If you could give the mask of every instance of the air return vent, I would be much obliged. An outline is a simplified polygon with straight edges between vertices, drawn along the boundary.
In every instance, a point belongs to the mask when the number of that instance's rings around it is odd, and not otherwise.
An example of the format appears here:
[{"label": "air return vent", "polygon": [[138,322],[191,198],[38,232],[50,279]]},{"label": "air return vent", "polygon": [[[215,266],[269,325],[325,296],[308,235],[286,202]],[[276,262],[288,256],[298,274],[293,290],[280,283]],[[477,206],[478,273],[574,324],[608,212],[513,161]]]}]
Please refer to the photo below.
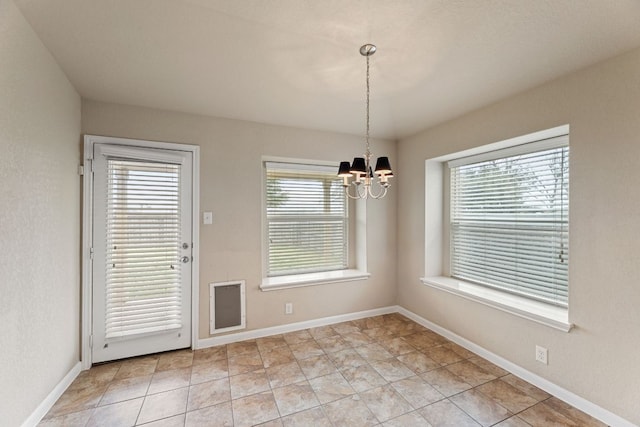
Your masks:
[{"label": "air return vent", "polygon": [[210,283],[210,333],[214,334],[236,330],[245,328],[245,281],[238,281],[215,283]]}]

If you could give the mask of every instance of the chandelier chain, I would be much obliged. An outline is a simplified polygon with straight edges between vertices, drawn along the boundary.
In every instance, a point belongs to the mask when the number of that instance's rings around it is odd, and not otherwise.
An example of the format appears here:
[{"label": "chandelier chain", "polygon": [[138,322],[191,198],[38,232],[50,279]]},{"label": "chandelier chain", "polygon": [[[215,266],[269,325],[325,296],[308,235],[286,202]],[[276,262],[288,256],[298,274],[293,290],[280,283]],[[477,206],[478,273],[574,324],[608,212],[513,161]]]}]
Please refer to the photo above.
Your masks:
[{"label": "chandelier chain", "polygon": [[367,162],[370,155],[370,145],[369,141],[370,129],[370,64],[369,66],[370,61],[369,54],[366,57],[366,154]]}]

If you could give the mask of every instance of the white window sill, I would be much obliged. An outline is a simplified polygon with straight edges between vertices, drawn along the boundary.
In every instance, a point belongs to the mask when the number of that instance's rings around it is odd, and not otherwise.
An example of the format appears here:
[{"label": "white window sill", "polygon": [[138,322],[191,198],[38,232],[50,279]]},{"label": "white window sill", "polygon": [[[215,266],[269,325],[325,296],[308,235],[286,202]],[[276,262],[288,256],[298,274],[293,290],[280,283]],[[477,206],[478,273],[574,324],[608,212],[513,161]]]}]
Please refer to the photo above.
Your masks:
[{"label": "white window sill", "polygon": [[360,280],[364,280],[370,277],[370,273],[360,270],[350,269],[348,270],[343,270],[293,275],[273,277],[263,278],[260,288],[263,291],[268,291],[325,284],[331,283]]},{"label": "white window sill", "polygon": [[462,297],[512,314],[568,333],[574,325],[568,322],[568,310],[563,308],[524,298],[511,294],[473,284],[449,277],[438,276],[434,277],[425,277],[420,279],[422,283],[428,286],[448,292]]}]

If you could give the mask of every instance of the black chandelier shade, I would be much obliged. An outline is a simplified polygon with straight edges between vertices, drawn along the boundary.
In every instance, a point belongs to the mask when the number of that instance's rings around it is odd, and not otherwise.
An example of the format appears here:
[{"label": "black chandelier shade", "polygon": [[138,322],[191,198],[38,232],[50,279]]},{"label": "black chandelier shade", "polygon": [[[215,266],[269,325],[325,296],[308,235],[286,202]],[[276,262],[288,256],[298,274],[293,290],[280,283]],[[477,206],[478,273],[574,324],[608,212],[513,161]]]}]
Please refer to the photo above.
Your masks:
[{"label": "black chandelier shade", "polygon": [[[338,176],[343,177],[349,177],[355,175],[366,175],[366,160],[361,157],[355,157],[352,164],[346,161],[340,162]],[[379,175],[385,175],[389,177],[393,177],[391,166],[388,157],[381,157],[377,159],[375,170],[375,173]]]}]

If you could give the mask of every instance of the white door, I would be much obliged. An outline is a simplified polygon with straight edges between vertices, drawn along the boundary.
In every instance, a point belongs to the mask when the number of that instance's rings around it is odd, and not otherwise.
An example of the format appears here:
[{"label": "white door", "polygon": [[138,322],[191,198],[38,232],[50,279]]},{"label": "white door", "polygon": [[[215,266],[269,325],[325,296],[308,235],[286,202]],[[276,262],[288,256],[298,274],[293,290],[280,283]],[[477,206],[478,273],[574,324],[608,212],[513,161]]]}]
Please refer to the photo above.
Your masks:
[{"label": "white door", "polygon": [[187,347],[191,345],[191,292],[192,230],[192,153],[179,151],[95,143],[94,147],[93,212],[93,278],[92,361],[98,362]]}]

